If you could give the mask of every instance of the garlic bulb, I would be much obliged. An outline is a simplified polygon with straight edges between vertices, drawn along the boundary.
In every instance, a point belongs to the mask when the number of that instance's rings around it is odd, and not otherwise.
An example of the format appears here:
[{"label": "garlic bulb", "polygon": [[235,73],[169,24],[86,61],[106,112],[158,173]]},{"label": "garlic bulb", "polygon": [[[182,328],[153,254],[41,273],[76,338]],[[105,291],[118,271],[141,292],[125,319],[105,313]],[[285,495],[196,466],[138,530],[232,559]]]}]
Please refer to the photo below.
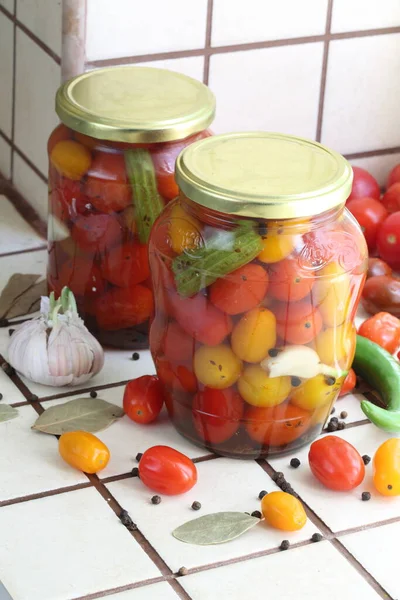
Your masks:
[{"label": "garlic bulb", "polygon": [[319,374],[329,375],[337,378],[345,373],[342,371],[321,363],[319,356],[313,349],[307,346],[293,345],[285,348],[276,355],[278,356],[265,359],[261,362],[261,367],[268,372],[270,377],[291,376],[296,376],[300,378],[307,379],[314,377]]},{"label": "garlic bulb", "polygon": [[61,386],[82,384],[100,371],[104,363],[104,355],[102,347],[87,329],[78,314],[75,299],[71,291],[65,287],[62,291],[60,298],[56,302],[53,291],[49,298],[42,297],[39,317],[24,323],[12,334],[8,349],[9,363],[21,374],[33,382],[53,386]]}]

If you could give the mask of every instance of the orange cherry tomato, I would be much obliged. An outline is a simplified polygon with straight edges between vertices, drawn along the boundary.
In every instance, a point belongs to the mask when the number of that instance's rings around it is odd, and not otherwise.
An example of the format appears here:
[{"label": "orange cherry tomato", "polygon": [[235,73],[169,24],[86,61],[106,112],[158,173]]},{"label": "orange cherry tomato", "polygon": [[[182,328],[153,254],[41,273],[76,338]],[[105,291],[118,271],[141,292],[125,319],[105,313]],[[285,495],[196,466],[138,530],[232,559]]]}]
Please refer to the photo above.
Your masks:
[{"label": "orange cherry tomato", "polygon": [[238,429],[243,415],[244,407],[243,401],[239,394],[233,388],[221,389],[222,390],[206,387],[195,396],[193,403],[193,420],[195,428],[199,436],[208,443],[217,444],[224,442],[233,436]]},{"label": "orange cherry tomato", "polygon": [[145,286],[139,284],[130,288],[112,288],[97,300],[95,306],[95,314],[99,327],[105,330],[115,330],[132,327],[146,321],[152,315],[154,307],[154,302],[152,292]]},{"label": "orange cherry tomato", "polygon": [[167,325],[163,339],[163,350],[166,357],[173,362],[178,362],[190,360],[194,354],[195,342],[176,322],[171,322]]},{"label": "orange cherry tomato", "polygon": [[260,444],[267,446],[284,446],[291,443],[305,433],[310,424],[312,413],[294,405],[290,404],[281,405],[265,408],[253,406],[248,407],[245,414],[246,430],[250,437]]},{"label": "orange cherry tomato", "polygon": [[122,154],[109,152],[101,152],[99,151],[95,153],[85,184],[85,193],[90,199],[95,208],[101,212],[108,213],[121,211],[132,203],[132,196],[131,187],[127,179],[124,156]]},{"label": "orange cherry tomato", "polygon": [[112,215],[98,214],[89,214],[85,216],[80,216],[76,219],[71,231],[71,235],[75,242],[84,250],[94,253],[98,252],[102,253],[108,250],[121,241],[122,237],[122,227],[116,218]]},{"label": "orange cherry tomato", "polygon": [[154,421],[158,416],[162,408],[164,402],[162,386],[157,376],[144,375],[131,381],[126,385],[123,398],[123,409],[129,418],[137,423],[146,424]]},{"label": "orange cherry tomato", "polygon": [[145,451],[139,463],[139,473],[140,479],[145,486],[156,492],[168,495],[176,495],[184,493],[190,490],[197,483],[197,470],[195,465],[187,456],[168,446],[154,446]]},{"label": "orange cherry tomato", "polygon": [[322,317],[319,310],[313,307],[313,305],[306,301],[302,301],[297,303],[280,304],[274,309],[277,325],[277,334],[287,343],[300,345],[309,343],[316,337],[321,330],[322,326]]},{"label": "orange cherry tomato", "polygon": [[357,450],[345,440],[337,436],[326,435],[311,444],[310,450],[308,455],[310,468],[314,476],[327,488],[338,491],[346,491],[354,489],[363,481],[365,474],[365,467],[361,456]]},{"label": "orange cherry tomato", "polygon": [[114,285],[121,287],[131,287],[146,280],[150,275],[147,246],[136,242],[131,242],[122,245],[118,245],[105,254],[102,263],[101,268],[104,278]]},{"label": "orange cherry tomato", "polygon": [[379,312],[362,323],[358,330],[358,334],[374,342],[392,354],[397,350],[400,345],[400,319],[387,312]]},{"label": "orange cherry tomato", "polygon": [[344,381],[339,394],[339,398],[347,394],[352,392],[355,387],[357,381],[356,376],[356,375],[353,369],[350,369]]},{"label": "orange cherry tomato", "polygon": [[306,297],[310,292],[314,283],[314,277],[311,270],[307,271],[304,267],[300,267],[297,261],[290,259],[285,259],[270,267],[269,273],[270,279],[268,294],[274,298],[283,302],[296,302]]},{"label": "orange cherry tomato", "polygon": [[384,442],[378,449],[375,454],[373,461],[373,480],[375,488],[383,495],[388,496],[400,496],[400,440],[397,438],[391,438]]},{"label": "orange cherry tomato", "polygon": [[259,305],[267,292],[268,284],[268,275],[265,269],[259,265],[253,264],[248,264],[233,272],[227,276],[219,279],[209,287],[209,296],[212,304],[224,312],[230,315],[234,315],[251,310]]},{"label": "orange cherry tomato", "polygon": [[285,531],[295,531],[301,529],[306,524],[307,518],[304,508],[299,500],[290,494],[282,491],[276,491],[267,494],[262,498],[261,505],[262,512],[265,519],[268,524],[277,529]]},{"label": "orange cherry tomato", "polygon": [[84,431],[74,431],[62,434],[59,439],[59,452],[62,458],[71,466],[86,473],[92,474],[100,471],[106,467],[109,461],[110,453],[106,445],[98,438],[92,434]]}]

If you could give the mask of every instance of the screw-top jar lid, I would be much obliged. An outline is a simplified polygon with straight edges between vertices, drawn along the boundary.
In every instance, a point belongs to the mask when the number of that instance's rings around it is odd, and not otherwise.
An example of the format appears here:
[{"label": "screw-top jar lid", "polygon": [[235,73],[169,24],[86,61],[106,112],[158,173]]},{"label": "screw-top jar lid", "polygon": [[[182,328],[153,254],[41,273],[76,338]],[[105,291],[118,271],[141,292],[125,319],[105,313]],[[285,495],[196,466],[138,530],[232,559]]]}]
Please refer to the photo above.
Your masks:
[{"label": "screw-top jar lid", "polygon": [[187,76],[168,70],[145,67],[126,66],[99,69],[78,76],[64,83],[59,89],[56,96],[56,111],[61,120],[69,127],[81,133],[100,139],[138,143],[165,142],[184,138],[207,128],[213,120],[215,113],[215,98],[209,88],[202,83]]},{"label": "screw-top jar lid", "polygon": [[196,142],[182,151],[176,162],[176,180],[183,193],[194,202],[222,213],[269,219],[284,219],[312,216],[344,204],[350,193],[353,175],[350,164],[339,154],[314,141],[282,134],[262,132],[250,132],[219,135]]}]

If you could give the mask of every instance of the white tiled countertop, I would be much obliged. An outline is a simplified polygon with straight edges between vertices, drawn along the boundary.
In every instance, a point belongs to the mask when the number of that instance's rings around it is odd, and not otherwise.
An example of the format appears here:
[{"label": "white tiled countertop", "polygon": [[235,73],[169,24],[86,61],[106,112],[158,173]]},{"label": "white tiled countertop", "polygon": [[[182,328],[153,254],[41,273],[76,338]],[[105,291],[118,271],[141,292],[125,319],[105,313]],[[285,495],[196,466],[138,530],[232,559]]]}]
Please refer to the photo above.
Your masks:
[{"label": "white tiled countertop", "polygon": [[[121,405],[125,381],[154,371],[149,352],[140,352],[140,359],[134,362],[129,351],[107,350],[104,370],[82,388],[51,388],[36,385],[0,371],[1,402],[18,406],[19,418],[0,424],[0,579],[13,600],[86,600],[106,597],[115,600],[252,600],[351,599],[359,596],[365,600],[400,598],[400,584],[396,563],[400,526],[400,498],[384,498],[373,490],[371,478],[371,464],[366,467],[367,476],[359,489],[349,493],[334,493],[324,488],[310,475],[306,448],[293,453],[302,461],[298,470],[289,466],[291,456],[264,461],[241,461],[218,457],[190,444],[175,431],[164,412],[155,424],[140,427],[124,417],[98,435],[111,450],[110,464],[97,476],[88,476],[67,466],[59,456],[56,437],[32,431],[31,426],[41,411],[75,397],[88,396],[93,389],[105,400]],[[303,501],[308,515],[307,525],[296,533],[283,533],[262,524],[235,541],[216,546],[202,547],[183,544],[170,535],[175,527],[192,518],[221,510],[253,511],[260,509],[259,492],[278,489],[273,480],[274,471],[281,471]],[[152,494],[131,471],[137,465],[136,454],[155,444],[171,445],[196,461],[199,477],[198,484],[186,495],[164,498],[158,506],[149,502]],[[6,199],[0,197],[3,218],[0,229],[0,290],[14,271],[44,273],[46,262],[45,244],[24,221],[20,221]],[[347,411],[346,429],[336,433],[350,442],[363,454],[371,455],[388,436],[367,422],[359,406],[361,393],[349,395],[337,402],[337,412]],[[126,509],[138,528],[131,532],[120,522],[119,515],[122,509]],[[10,326],[0,328],[0,355],[5,359]],[[290,541],[290,550],[283,552],[278,548],[284,537]],[[317,532],[323,534],[324,540],[314,544],[310,537]],[[361,502],[361,491],[371,491],[370,502]],[[202,509],[195,513],[190,507],[194,500],[201,501]],[[188,575],[178,576],[180,567],[186,567]]]}]

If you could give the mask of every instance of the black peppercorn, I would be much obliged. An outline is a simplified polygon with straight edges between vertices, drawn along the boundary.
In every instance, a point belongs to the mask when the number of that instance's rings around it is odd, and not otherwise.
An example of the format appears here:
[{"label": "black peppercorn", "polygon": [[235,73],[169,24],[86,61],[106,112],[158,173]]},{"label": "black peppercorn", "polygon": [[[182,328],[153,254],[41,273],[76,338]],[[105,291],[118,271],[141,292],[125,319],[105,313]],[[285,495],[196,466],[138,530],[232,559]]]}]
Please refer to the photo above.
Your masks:
[{"label": "black peppercorn", "polygon": [[326,376],[325,379],[326,384],[329,386],[333,386],[336,382],[336,381],[335,377],[330,376]]},{"label": "black peppercorn", "polygon": [[297,458],[292,458],[290,462],[290,466],[294,468],[298,468],[299,467],[301,463],[299,459]]},{"label": "black peppercorn", "polygon": [[301,385],[301,380],[300,378],[296,376],[292,376],[291,379],[291,384],[293,387],[297,387]]},{"label": "black peppercorn", "polygon": [[140,462],[141,459],[143,455],[144,454],[139,452],[136,456],[136,461],[139,462]]},{"label": "black peppercorn", "polygon": [[362,493],[361,497],[362,501],[369,501],[371,497],[371,496],[370,492],[362,492]]},{"label": "black peppercorn", "polygon": [[338,424],[334,422],[330,421],[328,424],[327,428],[328,432],[333,432],[337,430],[338,428]]},{"label": "black peppercorn", "polygon": [[14,334],[15,329],[9,329],[8,334],[9,332],[9,336],[12,336],[13,332]]},{"label": "black peppercorn", "polygon": [[0,402],[3,398],[3,394],[0,393]]},{"label": "black peppercorn", "polygon": [[291,487],[289,483],[285,480],[278,486],[280,487],[282,491],[286,492],[291,489]]},{"label": "black peppercorn", "polygon": [[126,510],[122,509],[120,514],[119,517],[122,524],[130,531],[138,530],[137,529],[137,525],[134,523]]},{"label": "black peppercorn", "polygon": [[264,490],[263,490],[259,492],[258,498],[261,500],[266,494],[267,496],[268,492]]},{"label": "black peppercorn", "polygon": [[133,467],[135,468],[132,468],[131,472],[132,476],[138,476],[139,472],[139,469],[137,467]]},{"label": "black peppercorn", "polygon": [[97,396],[97,392],[95,391],[91,391],[90,393],[90,397],[92,398],[96,398]]},{"label": "black peppercorn", "polygon": [[288,550],[290,546],[290,542],[287,540],[283,540],[280,545],[279,547],[281,551],[283,551]]},{"label": "black peppercorn", "polygon": [[344,421],[340,421],[337,428],[338,430],[342,430],[346,428],[346,425]]},{"label": "black peppercorn", "polygon": [[279,350],[276,348],[270,348],[272,349],[268,350],[268,355],[273,358],[277,356],[279,354]]},{"label": "black peppercorn", "polygon": [[334,423],[338,423],[339,421],[340,420],[336,417],[331,417],[330,422]]},{"label": "black peppercorn", "polygon": [[5,362],[2,364],[2,368],[5,373],[10,376],[12,376],[15,372],[15,370],[9,363]]},{"label": "black peppercorn", "polygon": [[185,567],[181,567],[178,571],[178,575],[180,576],[184,576],[188,574],[188,569]]},{"label": "black peppercorn", "polygon": [[139,360],[140,356],[138,352],[134,352],[132,355],[132,360],[136,361]]},{"label": "black peppercorn", "polygon": [[252,518],[253,517],[255,517],[261,519],[262,516],[260,511],[256,510],[251,513]]},{"label": "black peppercorn", "polygon": [[311,538],[311,541],[314,542],[319,542],[323,540],[323,536],[319,533],[314,533]]},{"label": "black peppercorn", "polygon": [[336,407],[332,407],[330,414],[334,414],[336,409],[334,408]]},{"label": "black peppercorn", "polygon": [[156,495],[151,498],[151,503],[155,505],[157,505],[161,503],[161,497],[157,495]]},{"label": "black peppercorn", "polygon": [[346,411],[342,411],[340,414],[340,418],[343,419],[347,418],[348,414]]},{"label": "black peppercorn", "polygon": [[194,501],[191,506],[192,509],[197,511],[201,509],[201,503],[197,501]]},{"label": "black peppercorn", "polygon": [[370,463],[371,459],[372,458],[368,455],[364,455],[363,454],[362,459],[365,465],[368,465]]},{"label": "black peppercorn", "polygon": [[30,401],[34,401],[32,402],[38,401],[39,398],[38,397],[36,394],[32,394],[30,397]]},{"label": "black peppercorn", "polygon": [[284,480],[284,474],[281,472],[275,472],[272,476],[272,478],[274,482],[278,482],[280,480]]}]

